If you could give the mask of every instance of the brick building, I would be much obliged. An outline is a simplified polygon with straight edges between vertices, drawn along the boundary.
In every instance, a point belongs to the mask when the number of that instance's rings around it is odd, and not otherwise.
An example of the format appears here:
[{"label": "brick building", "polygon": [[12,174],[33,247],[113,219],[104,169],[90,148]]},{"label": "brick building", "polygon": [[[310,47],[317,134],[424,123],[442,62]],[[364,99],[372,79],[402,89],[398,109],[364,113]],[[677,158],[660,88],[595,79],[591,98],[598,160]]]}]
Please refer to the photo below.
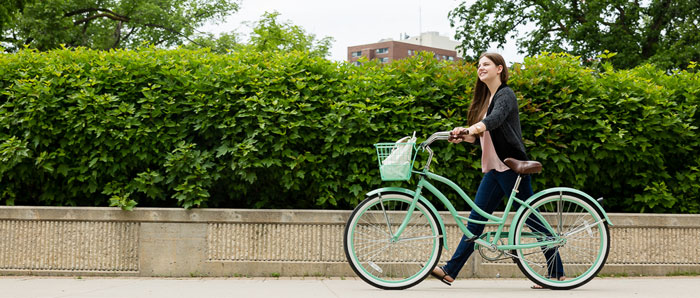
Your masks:
[{"label": "brick building", "polygon": [[[439,36],[434,32],[427,32],[418,37],[408,38],[400,41],[388,40],[383,40],[377,43],[353,46],[348,47],[347,62],[356,63],[361,57],[365,57],[369,60],[377,59],[384,63],[388,63],[392,61],[412,56],[421,51],[425,51],[433,53],[437,59],[450,61],[461,60],[454,48],[458,43],[454,41],[448,41],[446,37]],[[440,47],[428,46],[434,43]],[[439,42],[438,44],[434,40]]]}]

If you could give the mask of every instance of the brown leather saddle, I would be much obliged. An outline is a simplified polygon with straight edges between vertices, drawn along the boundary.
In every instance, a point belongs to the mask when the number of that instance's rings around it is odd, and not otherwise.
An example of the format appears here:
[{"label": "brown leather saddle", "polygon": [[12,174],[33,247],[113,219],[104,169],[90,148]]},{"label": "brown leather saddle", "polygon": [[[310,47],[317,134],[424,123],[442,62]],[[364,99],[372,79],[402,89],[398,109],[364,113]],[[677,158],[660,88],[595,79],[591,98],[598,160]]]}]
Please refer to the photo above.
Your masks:
[{"label": "brown leather saddle", "polygon": [[539,173],[542,171],[542,163],[535,161],[523,161],[511,158],[506,158],[504,161],[505,164],[514,171],[519,174],[524,175]]}]

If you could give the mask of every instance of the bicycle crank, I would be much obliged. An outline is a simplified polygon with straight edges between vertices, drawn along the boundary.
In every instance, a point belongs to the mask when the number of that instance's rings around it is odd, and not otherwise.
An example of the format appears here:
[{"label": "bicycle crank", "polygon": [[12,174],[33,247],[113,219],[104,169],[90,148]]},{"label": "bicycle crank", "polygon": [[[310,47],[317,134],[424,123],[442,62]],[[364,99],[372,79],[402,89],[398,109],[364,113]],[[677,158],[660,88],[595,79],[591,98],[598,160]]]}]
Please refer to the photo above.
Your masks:
[{"label": "bicycle crank", "polygon": [[[477,244],[478,246],[478,250],[481,257],[488,261],[495,261],[504,259],[506,258],[502,258],[504,254],[504,251],[500,250],[498,250],[496,245],[491,246],[489,247]],[[497,245],[504,245],[503,238],[499,239]]]}]

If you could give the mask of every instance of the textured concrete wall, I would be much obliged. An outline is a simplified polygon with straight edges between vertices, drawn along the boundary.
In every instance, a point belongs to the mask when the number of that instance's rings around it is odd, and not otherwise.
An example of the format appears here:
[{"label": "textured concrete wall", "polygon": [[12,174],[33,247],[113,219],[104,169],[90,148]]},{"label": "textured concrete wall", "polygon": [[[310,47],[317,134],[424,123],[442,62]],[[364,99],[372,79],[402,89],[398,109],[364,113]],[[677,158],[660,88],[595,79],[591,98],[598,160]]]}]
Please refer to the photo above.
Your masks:
[{"label": "textured concrete wall", "polygon": [[[0,207],[0,274],[75,275],[166,276],[261,276],[273,274],[292,276],[316,275],[333,276],[350,276],[355,275],[346,262],[343,250],[343,229],[350,211],[205,209],[195,210],[143,208],[128,212],[113,208],[9,207]],[[612,214],[610,257],[602,273],[660,275],[677,272],[700,272],[700,215],[660,215]],[[517,268],[510,260],[487,262],[475,253],[460,275],[485,277],[502,276],[521,276]],[[452,220],[446,220],[449,251],[443,251],[442,260],[448,259],[462,235]]]},{"label": "textured concrete wall", "polygon": [[137,272],[139,267],[138,258],[138,224],[125,222],[95,222],[59,221],[0,220],[0,270],[43,270],[66,271],[125,272]]}]

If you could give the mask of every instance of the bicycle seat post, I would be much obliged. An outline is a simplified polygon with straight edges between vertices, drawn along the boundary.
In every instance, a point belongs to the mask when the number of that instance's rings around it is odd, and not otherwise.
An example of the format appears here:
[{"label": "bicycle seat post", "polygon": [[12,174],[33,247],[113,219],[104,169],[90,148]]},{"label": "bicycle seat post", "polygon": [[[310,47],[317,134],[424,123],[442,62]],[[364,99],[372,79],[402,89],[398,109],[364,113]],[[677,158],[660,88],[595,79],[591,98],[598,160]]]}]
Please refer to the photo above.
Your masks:
[{"label": "bicycle seat post", "polygon": [[520,182],[521,182],[522,176],[519,174],[517,178],[514,186],[513,191],[515,191],[515,193],[519,193],[519,190],[518,190]]}]

